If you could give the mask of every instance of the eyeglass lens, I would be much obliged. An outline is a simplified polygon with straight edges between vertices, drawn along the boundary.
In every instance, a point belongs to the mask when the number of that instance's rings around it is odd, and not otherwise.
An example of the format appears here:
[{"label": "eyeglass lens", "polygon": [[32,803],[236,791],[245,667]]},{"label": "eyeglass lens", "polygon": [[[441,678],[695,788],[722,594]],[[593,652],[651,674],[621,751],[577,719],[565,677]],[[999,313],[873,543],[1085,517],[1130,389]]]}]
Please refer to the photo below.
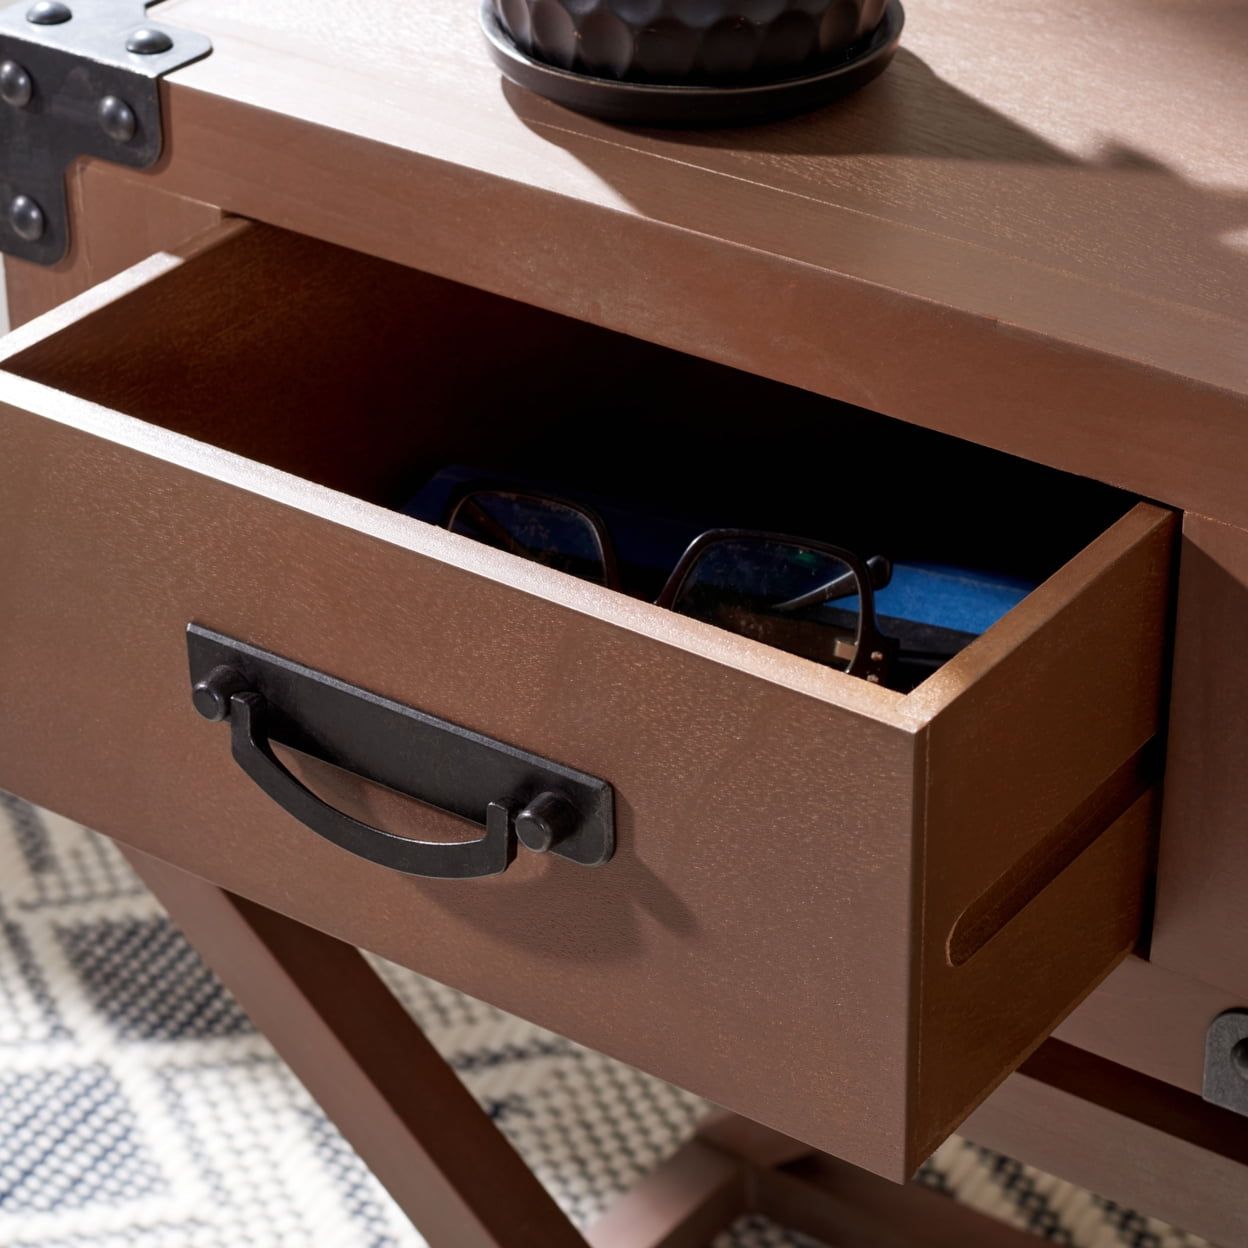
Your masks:
[{"label": "eyeglass lens", "polygon": [[447,527],[452,531],[541,564],[600,584],[607,583],[606,560],[600,536],[592,519],[577,508],[546,498],[499,491],[479,491],[466,496],[457,504]]},{"label": "eyeglass lens", "polygon": [[686,573],[671,604],[673,610],[763,642],[774,647],[845,671],[856,655],[861,619],[859,578],[850,565],[836,557],[803,546],[762,538],[731,538],[709,545]]}]

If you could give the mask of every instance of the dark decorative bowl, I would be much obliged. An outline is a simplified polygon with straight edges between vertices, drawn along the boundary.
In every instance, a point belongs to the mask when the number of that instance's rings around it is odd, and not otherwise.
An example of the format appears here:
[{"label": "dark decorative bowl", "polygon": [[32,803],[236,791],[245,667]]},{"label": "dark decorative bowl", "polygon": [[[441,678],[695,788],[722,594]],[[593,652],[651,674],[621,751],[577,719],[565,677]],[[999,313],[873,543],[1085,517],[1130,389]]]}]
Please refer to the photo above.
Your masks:
[{"label": "dark decorative bowl", "polygon": [[884,18],[887,0],[490,0],[497,20],[519,51],[556,68],[600,78],[626,82],[726,86],[763,82],[809,73],[871,36]]}]

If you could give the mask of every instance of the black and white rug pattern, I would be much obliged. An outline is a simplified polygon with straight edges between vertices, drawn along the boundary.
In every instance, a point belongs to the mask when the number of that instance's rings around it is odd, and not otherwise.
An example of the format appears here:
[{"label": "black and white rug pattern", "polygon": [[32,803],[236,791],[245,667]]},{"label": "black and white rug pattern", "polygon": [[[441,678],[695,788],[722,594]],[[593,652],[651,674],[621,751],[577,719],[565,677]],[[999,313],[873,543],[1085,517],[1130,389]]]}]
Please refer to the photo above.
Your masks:
[{"label": "black and white rug pattern", "polygon": [[[423,1241],[106,840],[85,829],[0,793],[0,1246],[20,1248],[419,1248]],[[683,1142],[707,1108],[697,1098],[411,973],[378,962],[388,983],[569,1214],[584,1225]],[[922,1179],[963,1201],[1070,1248],[1203,1248],[1205,1243],[959,1139],[953,1139],[927,1165]],[[759,1219],[748,1219],[723,1234],[715,1248],[811,1248],[809,1242]]]}]

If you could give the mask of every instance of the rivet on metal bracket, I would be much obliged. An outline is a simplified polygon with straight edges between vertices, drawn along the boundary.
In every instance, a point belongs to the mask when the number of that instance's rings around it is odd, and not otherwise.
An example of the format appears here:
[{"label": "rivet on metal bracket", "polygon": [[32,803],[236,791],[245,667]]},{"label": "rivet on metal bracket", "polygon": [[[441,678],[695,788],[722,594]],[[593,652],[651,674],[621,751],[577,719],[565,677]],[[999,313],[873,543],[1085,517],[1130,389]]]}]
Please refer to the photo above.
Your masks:
[{"label": "rivet on metal bracket", "polygon": [[110,138],[119,143],[129,142],[134,137],[137,127],[137,120],[132,109],[122,100],[110,94],[100,101],[97,112],[102,130]]},{"label": "rivet on metal bracket", "polygon": [[1203,1091],[1203,1100],[1248,1117],[1248,1008],[1226,1011],[1213,1020],[1207,1033]]},{"label": "rivet on metal bracket", "polygon": [[15,61],[7,60],[0,64],[0,99],[14,108],[24,108],[30,104],[33,94],[33,83],[27,71]]},{"label": "rivet on metal bracket", "polygon": [[8,221],[15,234],[24,241],[35,243],[42,238],[46,230],[46,218],[39,204],[28,196],[19,194],[10,203],[8,213]]},{"label": "rivet on metal bracket", "polygon": [[66,256],[70,242],[65,174],[71,165],[84,155],[139,169],[151,167],[161,156],[163,141],[159,78],[211,53],[211,41],[199,34],[147,21],[147,0],[73,0],[73,8],[59,0],[23,0],[0,11],[0,252],[47,266]]},{"label": "rivet on metal bracket", "polygon": [[30,23],[38,25],[57,25],[65,23],[72,19],[73,13],[67,5],[56,0],[40,0],[27,10],[26,19]]},{"label": "rivet on metal bracket", "polygon": [[138,55],[148,56],[167,52],[174,46],[172,38],[163,30],[151,27],[144,27],[131,33],[126,43],[127,50]]}]

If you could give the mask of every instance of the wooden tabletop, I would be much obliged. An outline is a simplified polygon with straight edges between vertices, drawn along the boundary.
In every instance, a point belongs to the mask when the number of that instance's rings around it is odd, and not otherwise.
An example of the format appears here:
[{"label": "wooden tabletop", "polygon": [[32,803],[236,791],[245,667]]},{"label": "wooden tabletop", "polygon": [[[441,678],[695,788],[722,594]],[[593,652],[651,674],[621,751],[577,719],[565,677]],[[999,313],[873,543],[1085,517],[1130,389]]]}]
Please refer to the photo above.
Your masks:
[{"label": "wooden tabletop", "polygon": [[212,36],[215,54],[168,80],[171,150],[156,178],[171,190],[1137,490],[1235,523],[1248,523],[1248,2],[1232,0],[910,0],[902,49],[888,73],[857,95],[806,117],[747,129],[693,133],[629,131],[582,118],[502,82],[484,52],[474,0],[167,0],[155,14]]}]

